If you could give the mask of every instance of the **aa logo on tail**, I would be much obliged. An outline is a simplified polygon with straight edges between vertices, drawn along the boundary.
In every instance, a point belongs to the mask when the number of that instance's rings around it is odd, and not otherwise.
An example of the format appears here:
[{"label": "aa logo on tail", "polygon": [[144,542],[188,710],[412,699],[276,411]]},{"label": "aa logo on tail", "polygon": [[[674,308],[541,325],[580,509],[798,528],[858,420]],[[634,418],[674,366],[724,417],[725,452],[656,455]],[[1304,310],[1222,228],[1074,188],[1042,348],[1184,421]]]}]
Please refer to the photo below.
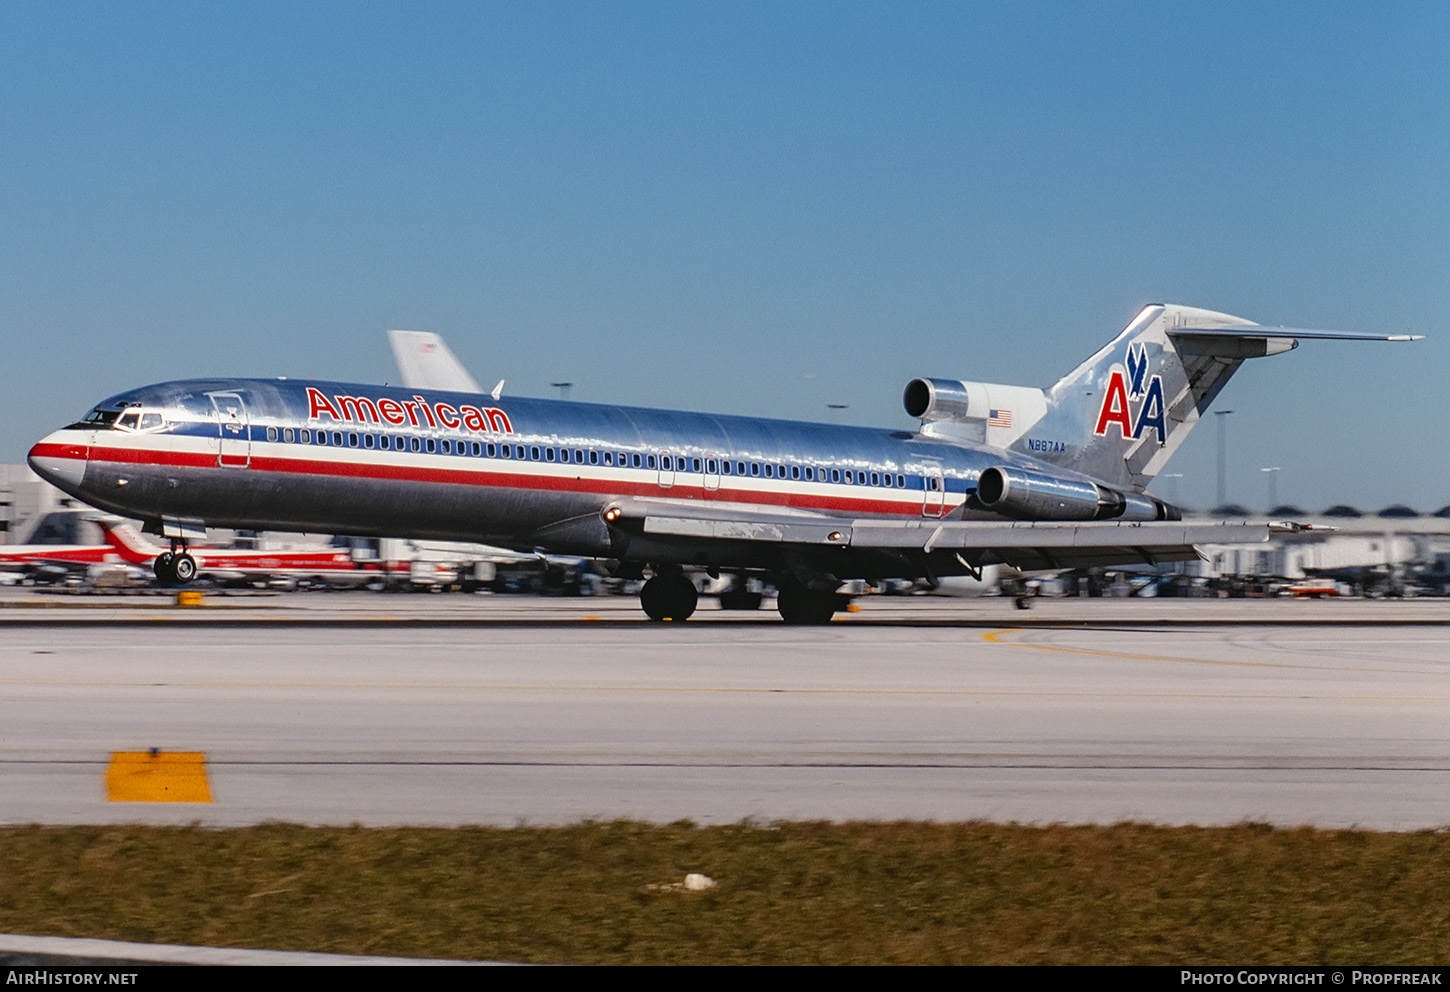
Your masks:
[{"label": "aa logo on tail", "polygon": [[1122,438],[1141,438],[1145,429],[1156,430],[1159,445],[1166,443],[1165,412],[1161,376],[1147,376],[1149,364],[1145,346],[1140,342],[1129,346],[1125,359],[1126,369],[1114,367],[1111,372],[1095,428],[1095,435],[1104,436],[1111,425],[1117,425]]}]

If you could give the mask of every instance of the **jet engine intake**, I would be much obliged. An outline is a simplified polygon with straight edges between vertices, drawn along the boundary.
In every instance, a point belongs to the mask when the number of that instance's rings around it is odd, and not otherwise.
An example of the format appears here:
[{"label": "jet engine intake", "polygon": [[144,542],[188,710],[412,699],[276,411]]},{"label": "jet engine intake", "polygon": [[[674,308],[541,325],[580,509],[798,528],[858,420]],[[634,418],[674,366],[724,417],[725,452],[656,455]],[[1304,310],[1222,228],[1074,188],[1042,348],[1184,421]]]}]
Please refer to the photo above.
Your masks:
[{"label": "jet engine intake", "polygon": [[906,411],[912,417],[926,421],[964,421],[970,419],[987,419],[985,395],[978,397],[976,405],[977,409],[973,410],[972,400],[977,391],[968,387],[977,385],[960,381],[930,378],[917,378],[909,382],[903,394],[903,400]]}]

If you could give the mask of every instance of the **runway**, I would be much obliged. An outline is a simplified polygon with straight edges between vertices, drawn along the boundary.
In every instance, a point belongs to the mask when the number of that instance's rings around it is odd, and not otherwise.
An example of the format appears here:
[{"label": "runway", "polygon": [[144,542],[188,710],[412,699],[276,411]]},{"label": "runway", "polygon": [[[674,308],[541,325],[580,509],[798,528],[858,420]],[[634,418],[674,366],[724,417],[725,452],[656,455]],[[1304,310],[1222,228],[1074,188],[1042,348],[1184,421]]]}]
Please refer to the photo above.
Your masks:
[{"label": "runway", "polygon": [[[1019,614],[1002,601],[877,601],[825,628],[790,628],[761,615],[709,612],[682,626],[641,623],[630,601],[313,595],[219,602],[207,612],[136,602],[70,607],[9,596],[0,618],[0,820],[9,823],[108,823],[547,824],[622,817],[707,823],[793,819],[984,819],[1025,822],[1267,823],[1409,829],[1450,825],[1450,633],[1443,604],[1070,601]],[[213,803],[108,803],[103,777],[112,751],[204,752]]]}]

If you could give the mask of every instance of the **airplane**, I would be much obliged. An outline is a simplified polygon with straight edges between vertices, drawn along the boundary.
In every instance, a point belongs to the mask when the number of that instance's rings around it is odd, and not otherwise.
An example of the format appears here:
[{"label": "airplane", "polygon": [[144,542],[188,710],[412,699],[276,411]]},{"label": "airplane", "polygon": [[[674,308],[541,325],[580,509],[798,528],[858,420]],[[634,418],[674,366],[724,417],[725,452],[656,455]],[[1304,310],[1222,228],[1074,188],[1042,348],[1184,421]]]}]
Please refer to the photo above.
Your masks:
[{"label": "airplane", "polygon": [[56,510],[45,515],[32,527],[27,543],[13,544],[0,544],[0,572],[18,572],[41,577],[60,577],[76,574],[87,574],[93,567],[114,564],[119,560],[111,546],[105,543],[86,542],[89,520],[95,514],[89,510]]},{"label": "airplane", "polygon": [[92,565],[113,563],[118,560],[112,547],[108,545],[62,545],[26,544],[22,545],[0,545],[0,571],[16,571],[59,574],[72,571],[84,572]]},{"label": "airplane", "polygon": [[[337,585],[356,586],[383,579],[383,573],[376,563],[354,561],[348,550],[332,547],[304,550],[221,549],[193,547],[188,553],[195,560],[196,574],[219,582],[288,580]],[[128,564],[150,566],[160,584],[167,585],[180,581],[167,569],[173,553],[151,543],[129,523],[113,518],[98,519],[109,550]]]},{"label": "airplane", "polygon": [[1232,315],[1177,304],[1146,305],[1120,334],[1049,389],[932,378],[912,379],[902,397],[917,430],[878,429],[511,397],[478,393],[279,379],[196,379],[142,387],[105,399],[83,418],[35,443],[28,462],[39,475],[92,506],[137,519],[172,543],[155,568],[180,584],[194,579],[198,565],[187,547],[209,526],[479,542],[521,551],[595,557],[619,577],[644,578],[640,604],[651,620],[685,620],[695,611],[698,593],[682,568],[767,577],[778,589],[778,611],[788,624],[826,624],[843,604],[836,591],[845,580],[914,579],[932,583],[1001,562],[1025,570],[1194,559],[1196,544],[1268,540],[1271,523],[1190,524],[1147,488],[1244,359],[1288,352],[1302,339],[1413,340],[1411,335],[1369,335],[1263,326]]}]

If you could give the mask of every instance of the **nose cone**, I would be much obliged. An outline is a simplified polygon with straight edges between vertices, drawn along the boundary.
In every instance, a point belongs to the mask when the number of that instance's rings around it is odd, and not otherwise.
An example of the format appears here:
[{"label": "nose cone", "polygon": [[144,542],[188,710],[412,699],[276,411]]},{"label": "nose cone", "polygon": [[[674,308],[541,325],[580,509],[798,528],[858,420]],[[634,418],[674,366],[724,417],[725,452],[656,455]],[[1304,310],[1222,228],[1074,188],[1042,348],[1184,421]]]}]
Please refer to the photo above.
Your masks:
[{"label": "nose cone", "polygon": [[29,453],[28,462],[37,475],[71,495],[76,495],[83,481],[88,459],[88,447],[82,435],[78,432],[63,430],[54,433],[35,444]]}]

